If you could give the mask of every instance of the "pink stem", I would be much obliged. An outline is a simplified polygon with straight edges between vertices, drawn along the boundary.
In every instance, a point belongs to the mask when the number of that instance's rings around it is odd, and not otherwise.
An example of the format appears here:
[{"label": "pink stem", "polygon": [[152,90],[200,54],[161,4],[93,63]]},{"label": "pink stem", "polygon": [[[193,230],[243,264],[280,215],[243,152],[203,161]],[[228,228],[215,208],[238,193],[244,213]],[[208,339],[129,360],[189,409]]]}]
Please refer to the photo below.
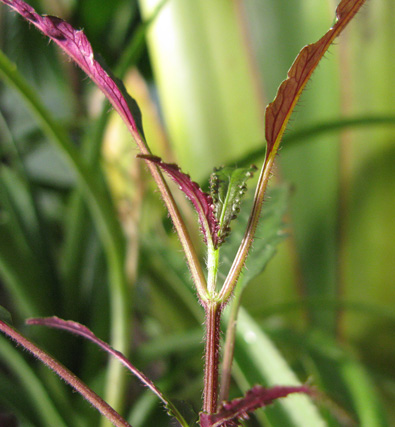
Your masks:
[{"label": "pink stem", "polygon": [[77,391],[116,427],[131,427],[118,413],[71,372],[66,368],[42,350],[12,328],[2,321],[0,321],[0,330],[6,335],[30,352],[38,359],[46,365]]},{"label": "pink stem", "polygon": [[203,410],[206,414],[211,414],[215,413],[217,409],[218,389],[218,375],[220,332],[220,321],[222,310],[221,303],[209,301],[205,303],[206,321],[206,340],[205,363],[204,397]]}]

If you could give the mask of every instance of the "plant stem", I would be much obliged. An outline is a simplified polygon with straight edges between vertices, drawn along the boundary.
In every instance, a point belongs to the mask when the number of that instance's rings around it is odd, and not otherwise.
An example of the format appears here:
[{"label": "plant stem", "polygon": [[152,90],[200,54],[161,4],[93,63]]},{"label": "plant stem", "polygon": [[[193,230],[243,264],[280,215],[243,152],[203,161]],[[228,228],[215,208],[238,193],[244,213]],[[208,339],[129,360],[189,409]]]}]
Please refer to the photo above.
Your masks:
[{"label": "plant stem", "polygon": [[185,254],[191,275],[199,295],[202,296],[207,294],[207,286],[201,265],[188,231],[182,218],[171,192],[158,168],[150,162],[146,162],[149,169],[156,183],[172,220],[182,246]]},{"label": "plant stem", "polygon": [[[378,126],[384,126],[393,127],[395,124],[395,115],[373,115],[353,116],[335,119],[331,121],[320,122],[316,124],[309,125],[297,130],[293,130],[290,134],[284,135],[282,142],[283,149],[288,150],[288,148],[308,143],[313,142],[321,135],[329,134],[347,129],[356,130],[360,128]],[[228,165],[238,164],[239,167],[247,167],[265,156],[266,150],[265,143],[260,146],[246,153],[243,157],[235,159],[226,163]]]},{"label": "plant stem", "polygon": [[225,304],[231,295],[237,282],[242,269],[253,241],[255,233],[259,220],[265,193],[273,164],[276,152],[274,149],[267,157],[262,168],[259,178],[254,199],[254,203],[245,234],[242,241],[227,277],[219,294],[219,300]]},{"label": "plant stem", "polygon": [[225,342],[223,353],[223,357],[221,373],[221,378],[219,398],[219,403],[228,400],[231,377],[231,372],[234,355],[234,349],[236,333],[237,320],[241,299],[242,292],[243,288],[239,282],[235,290],[235,294],[231,303],[231,309],[229,319],[227,323],[227,326]]},{"label": "plant stem", "polygon": [[[215,299],[216,295],[216,288],[218,268],[219,258],[219,250],[214,248],[212,243],[208,238],[207,263],[207,274],[208,272],[207,281],[207,286],[208,296],[211,300]],[[202,298],[202,295],[199,296]]]},{"label": "plant stem", "polygon": [[0,330],[6,335],[30,352],[38,359],[46,365],[77,391],[116,427],[132,427],[119,414],[70,371],[16,331],[5,323],[0,320]]},{"label": "plant stem", "polygon": [[222,310],[222,304],[216,301],[206,301],[204,305],[206,316],[206,337],[205,360],[204,398],[203,411],[209,414],[215,413],[216,411],[218,394],[218,375],[219,353],[220,327],[220,321]]}]

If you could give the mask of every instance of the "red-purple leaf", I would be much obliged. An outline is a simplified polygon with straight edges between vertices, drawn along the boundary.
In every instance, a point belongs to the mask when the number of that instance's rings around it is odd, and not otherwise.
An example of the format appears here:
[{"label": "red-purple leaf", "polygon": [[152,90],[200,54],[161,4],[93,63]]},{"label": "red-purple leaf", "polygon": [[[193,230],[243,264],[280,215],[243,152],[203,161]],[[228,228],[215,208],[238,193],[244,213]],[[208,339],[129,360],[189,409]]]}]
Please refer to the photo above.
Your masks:
[{"label": "red-purple leaf", "polygon": [[121,427],[132,427],[118,413],[93,391],[77,377],[61,364],[54,359],[49,355],[11,327],[6,323],[0,320],[0,331],[2,332],[33,355],[52,370],[67,383],[83,396],[87,401],[110,421],[114,426]]},{"label": "red-purple leaf", "polygon": [[219,225],[214,213],[213,201],[210,195],[204,192],[197,183],[192,181],[189,175],[186,174],[181,171],[178,165],[163,162],[160,157],[149,155],[139,155],[138,157],[147,160],[156,164],[172,178],[179,186],[186,196],[192,203],[198,214],[199,220],[205,241],[207,244],[208,239],[212,240],[214,247],[217,247],[218,241],[218,234]]},{"label": "red-purple leaf", "polygon": [[248,414],[259,408],[269,405],[279,398],[285,397],[293,393],[305,393],[310,394],[312,390],[305,386],[277,386],[270,388],[265,388],[258,385],[249,390],[245,397],[235,399],[230,402],[224,402],[216,414],[200,414],[200,421],[201,427],[232,427],[240,425],[240,421],[249,418]]},{"label": "red-purple leaf", "polygon": [[55,316],[51,317],[45,318],[32,318],[27,320],[26,323],[30,325],[39,325],[64,330],[83,337],[94,343],[100,347],[106,352],[115,357],[145,385],[150,389],[168,406],[169,403],[162,393],[153,383],[150,379],[146,377],[143,373],[133,366],[129,360],[121,353],[119,351],[115,350],[106,343],[94,335],[95,334],[85,326],[79,323],[72,321],[66,321]]},{"label": "red-purple leaf", "polygon": [[174,404],[157,388],[153,382],[134,366],[131,363],[125,356],[94,335],[95,334],[85,326],[79,323],[72,321],[66,321],[55,316],[51,317],[45,318],[32,318],[27,320],[26,323],[30,325],[40,325],[58,329],[65,330],[79,336],[81,336],[96,344],[106,352],[115,357],[134,375],[158,397],[164,404],[170,416],[174,416],[183,426],[184,419],[182,415]]},{"label": "red-purple leaf", "polygon": [[84,33],[80,30],[74,29],[71,25],[59,18],[46,15],[41,16],[29,5],[21,0],[0,0],[2,2],[8,5],[34,25],[53,41],[71,58],[78,64],[81,68],[96,84],[103,92],[108,99],[124,120],[142,152],[148,152],[143,139],[143,132],[140,111],[134,99],[128,94],[121,81],[115,78],[105,65],[95,57],[92,47]]},{"label": "red-purple leaf", "polygon": [[342,0],[336,10],[336,22],[332,28],[316,43],[305,46],[299,54],[288,72],[288,77],[279,87],[275,100],[266,107],[265,122],[267,149],[267,158],[273,151],[277,151],[278,146],[293,109],[310,77],[321,59],[333,41],[347,25],[361,7],[365,0]]}]

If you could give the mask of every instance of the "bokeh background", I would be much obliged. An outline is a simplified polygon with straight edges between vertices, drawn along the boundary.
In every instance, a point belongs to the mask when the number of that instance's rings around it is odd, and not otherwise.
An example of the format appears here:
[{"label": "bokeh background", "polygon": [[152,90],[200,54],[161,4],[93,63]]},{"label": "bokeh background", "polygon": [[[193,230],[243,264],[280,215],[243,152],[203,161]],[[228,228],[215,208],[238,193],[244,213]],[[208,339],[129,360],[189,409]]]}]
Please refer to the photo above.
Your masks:
[{"label": "bokeh background", "polygon": [[[285,220],[289,237],[278,246],[278,251],[263,274],[250,283],[243,294],[243,306],[303,382],[308,378],[326,394],[318,405],[328,425],[395,426],[395,221],[395,4],[393,0],[369,0],[322,60],[297,107],[284,140],[272,179],[274,185],[286,182],[292,190]],[[36,0],[29,3],[40,12],[59,16],[85,31],[93,46],[115,73],[123,78],[129,91],[141,107],[146,138],[154,153],[178,164],[205,188],[212,168],[224,164],[261,163],[264,153],[264,111],[300,49],[323,35],[333,22],[336,0],[197,0],[158,0],[69,1]],[[112,217],[119,219],[124,251],[121,261],[126,287],[125,318],[130,344],[126,347],[136,365],[158,380],[171,396],[188,401],[199,411],[202,377],[202,310],[197,302],[172,227],[144,166],[134,156],[138,153],[130,136],[90,81],[49,41],[3,5],[0,9],[0,47],[70,139],[104,190]],[[101,338],[110,340],[113,320],[111,260],[75,173],[24,99],[22,91],[3,78],[0,82],[0,304],[12,313],[15,326],[34,339],[99,391],[105,389],[106,358],[93,347],[61,333],[25,327],[22,320],[32,316],[56,315],[85,323]],[[45,412],[55,413],[67,425],[98,425],[97,415],[80,399],[4,338],[0,342],[0,406],[6,425],[55,426]],[[155,400],[134,382],[126,387],[124,411],[133,426],[169,425],[164,413]],[[250,380],[247,366],[240,352],[232,392],[237,397]],[[201,241],[193,212],[181,196],[177,199],[197,241]],[[247,425],[299,425],[271,417],[261,413]],[[204,263],[203,246],[198,246]]]}]

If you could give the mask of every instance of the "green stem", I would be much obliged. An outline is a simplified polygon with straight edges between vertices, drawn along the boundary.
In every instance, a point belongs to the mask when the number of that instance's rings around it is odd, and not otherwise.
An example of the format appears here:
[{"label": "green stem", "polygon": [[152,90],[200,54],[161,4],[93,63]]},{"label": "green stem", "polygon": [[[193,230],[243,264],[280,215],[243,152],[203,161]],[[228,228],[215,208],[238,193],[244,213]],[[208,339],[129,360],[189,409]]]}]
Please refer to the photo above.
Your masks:
[{"label": "green stem", "polygon": [[242,241],[223,286],[219,294],[219,300],[225,304],[231,296],[245,262],[253,241],[256,229],[258,224],[264,197],[274,160],[276,152],[272,151],[265,161],[260,174],[254,198],[254,202],[247,226],[247,228]]},{"label": "green stem", "polygon": [[[169,188],[164,179],[158,167],[151,162],[146,161],[148,167],[157,185],[173,223],[184,251],[192,278],[199,295],[202,296],[207,295],[207,287],[206,280],[195,249],[193,245],[188,231]],[[150,154],[148,151],[142,154]]]},{"label": "green stem", "polygon": [[214,247],[211,240],[208,241],[207,260],[207,270],[208,274],[207,281],[208,299],[212,300],[216,299],[216,288],[218,268],[219,258],[219,249],[214,249]]}]

